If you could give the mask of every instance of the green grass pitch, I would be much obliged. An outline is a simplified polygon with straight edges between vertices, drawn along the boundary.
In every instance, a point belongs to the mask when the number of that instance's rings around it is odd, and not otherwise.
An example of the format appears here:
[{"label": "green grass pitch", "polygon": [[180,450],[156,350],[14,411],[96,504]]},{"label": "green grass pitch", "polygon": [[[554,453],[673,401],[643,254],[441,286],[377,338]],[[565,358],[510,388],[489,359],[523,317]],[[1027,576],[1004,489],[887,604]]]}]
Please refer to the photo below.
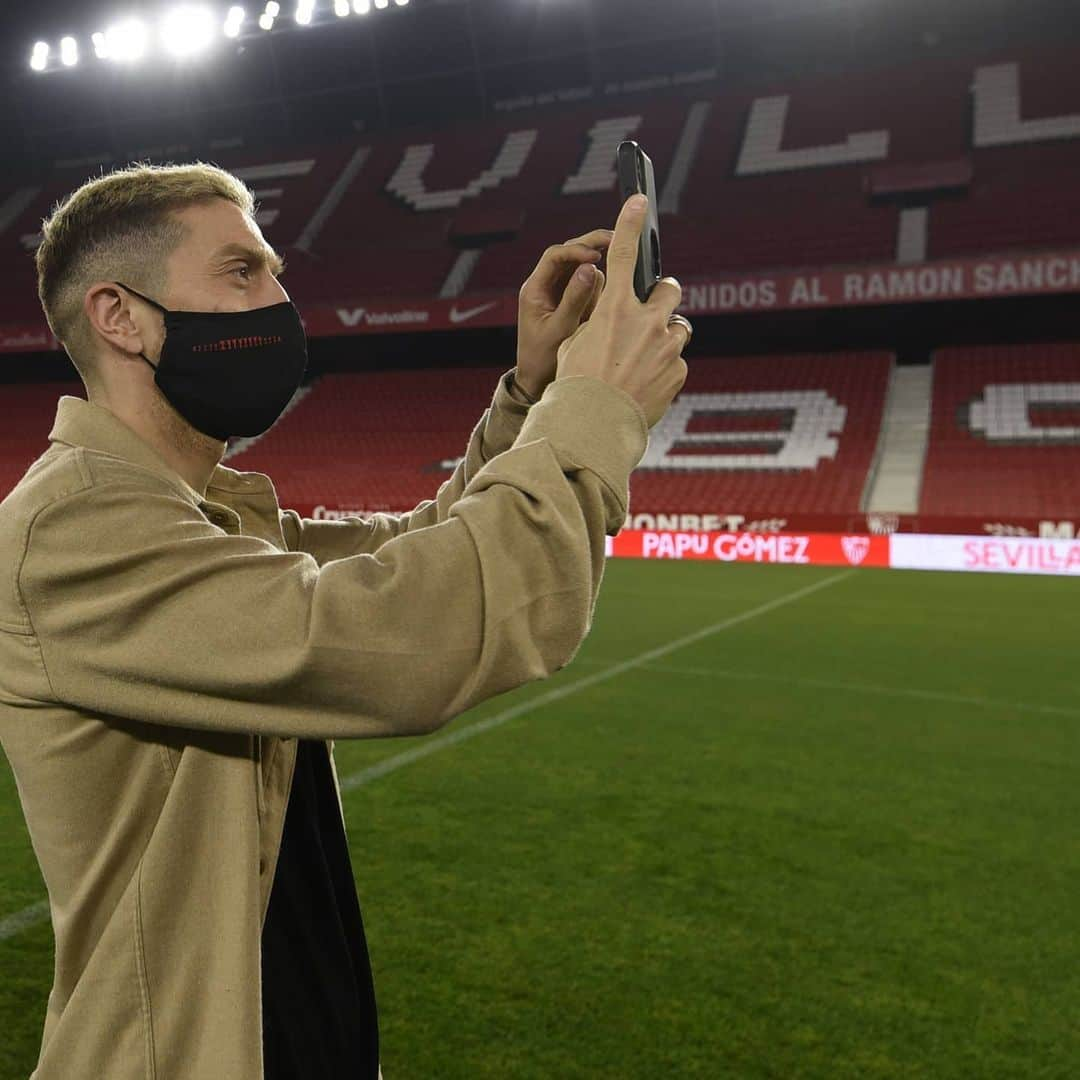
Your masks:
[{"label": "green grass pitch", "polygon": [[[619,560],[608,562],[594,626],[576,661],[556,676],[488,702],[427,739],[339,743],[336,752],[352,855],[376,978],[385,1080],[551,1080],[557,1078],[929,1078],[1076,1078],[1080,1067],[1080,582],[1058,579]],[[54,958],[47,920],[0,940],[0,1078],[26,1080],[35,1062]],[[0,919],[45,898],[7,763],[0,767]],[[403,762],[392,759],[423,746],[433,752]]]}]

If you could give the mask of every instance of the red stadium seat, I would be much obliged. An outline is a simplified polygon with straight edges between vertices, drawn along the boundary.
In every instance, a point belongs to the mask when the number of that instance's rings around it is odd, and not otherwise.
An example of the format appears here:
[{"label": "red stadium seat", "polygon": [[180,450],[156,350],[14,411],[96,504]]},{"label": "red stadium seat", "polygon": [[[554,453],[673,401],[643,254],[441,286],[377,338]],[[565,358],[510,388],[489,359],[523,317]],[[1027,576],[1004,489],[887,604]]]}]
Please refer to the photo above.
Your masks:
[{"label": "red stadium seat", "polygon": [[936,354],[931,429],[919,510],[924,515],[972,516],[1009,523],[1011,518],[1080,517],[1080,427],[1075,426],[1077,402],[1080,398],[1080,345],[1028,345],[947,349]]},{"label": "red stadium seat", "polygon": [[[225,148],[203,156],[237,173],[256,190],[264,231],[292,264],[285,283],[298,303],[362,302],[366,297],[433,297],[441,291],[466,239],[455,239],[457,219],[507,222],[513,237],[487,244],[463,286],[469,293],[516,290],[547,246],[612,222],[618,207],[613,180],[567,190],[567,180],[584,166],[594,126],[625,121],[618,130],[641,142],[653,158],[662,190],[670,176],[690,109],[699,100],[710,106],[678,203],[678,212],[662,214],[664,268],[685,282],[725,271],[892,262],[897,256],[899,206],[870,199],[865,179],[879,167],[950,162],[973,171],[969,189],[931,201],[926,251],[931,258],[1080,243],[1080,138],[1069,132],[1080,109],[1080,69],[1075,48],[1033,50],[1019,47],[998,54],[928,57],[913,65],[755,84],[733,90],[701,85],[559,106],[511,111],[454,126],[367,133],[348,140],[320,143],[302,139],[262,148]],[[0,251],[9,285],[0,299],[0,323],[39,319],[31,255],[43,215],[96,169],[86,165],[55,170],[41,179],[0,182],[0,204],[23,208],[6,218]],[[1058,119],[1058,128],[1004,145],[974,146],[971,85],[978,70],[1016,63],[1023,116]],[[739,168],[750,117],[761,101],[785,102],[782,155],[795,155],[799,166]],[[885,154],[845,159],[841,149],[852,138],[881,143]],[[423,165],[402,180],[408,148]],[[840,147],[838,158],[821,151]]]},{"label": "red stadium seat", "polygon": [[4,497],[17,483],[34,460],[48,448],[48,435],[55,418],[56,404],[60,396],[67,395],[85,398],[85,390],[81,383],[51,383],[4,385],[2,389],[4,412],[4,424],[0,426],[0,498]]},{"label": "red stadium seat", "polygon": [[[681,396],[684,415],[673,409],[668,418],[674,429],[654,428],[650,438],[650,455],[631,479],[632,512],[744,513],[763,517],[797,513],[857,513],[876,444],[891,360],[887,353],[695,360]],[[491,397],[497,370],[471,367],[450,372],[401,371],[325,376],[265,437],[227,461],[231,467],[264,471],[273,477],[283,505],[345,507],[358,510],[407,510],[433,495],[464,448],[470,429]]]}]

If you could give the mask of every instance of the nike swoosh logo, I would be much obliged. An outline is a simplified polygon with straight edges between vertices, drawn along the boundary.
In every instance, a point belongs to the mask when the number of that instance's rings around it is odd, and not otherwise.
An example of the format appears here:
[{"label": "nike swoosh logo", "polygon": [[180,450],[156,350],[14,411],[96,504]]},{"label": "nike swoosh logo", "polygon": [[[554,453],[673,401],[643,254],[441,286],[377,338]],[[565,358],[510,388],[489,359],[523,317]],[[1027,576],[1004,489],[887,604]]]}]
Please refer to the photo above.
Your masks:
[{"label": "nike swoosh logo", "polygon": [[449,315],[450,320],[454,325],[468,320],[474,317],[480,313],[494,307],[497,301],[492,301],[476,307],[458,311],[456,306],[452,306]]}]

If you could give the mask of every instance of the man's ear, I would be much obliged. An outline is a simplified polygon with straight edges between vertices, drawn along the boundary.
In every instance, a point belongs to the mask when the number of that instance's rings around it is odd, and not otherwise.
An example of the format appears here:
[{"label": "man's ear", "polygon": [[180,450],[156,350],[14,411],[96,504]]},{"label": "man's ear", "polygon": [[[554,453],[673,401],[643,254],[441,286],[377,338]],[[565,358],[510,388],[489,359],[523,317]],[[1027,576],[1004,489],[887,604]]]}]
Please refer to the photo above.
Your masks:
[{"label": "man's ear", "polygon": [[[150,342],[149,315],[138,306],[126,292],[110,282],[95,282],[87,291],[84,297],[84,311],[93,332],[118,351],[137,359],[140,353],[145,353]],[[145,320],[147,325],[140,327]]]}]

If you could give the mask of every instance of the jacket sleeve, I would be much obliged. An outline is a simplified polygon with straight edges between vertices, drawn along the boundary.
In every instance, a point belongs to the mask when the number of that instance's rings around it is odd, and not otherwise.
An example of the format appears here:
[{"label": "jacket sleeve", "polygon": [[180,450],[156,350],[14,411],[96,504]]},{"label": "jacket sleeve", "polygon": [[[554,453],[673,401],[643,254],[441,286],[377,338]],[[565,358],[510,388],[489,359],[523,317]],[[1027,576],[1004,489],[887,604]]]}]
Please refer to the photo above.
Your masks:
[{"label": "jacket sleeve", "polygon": [[391,538],[374,554],[351,555],[321,566],[306,552],[284,552],[259,538],[224,533],[165,481],[128,472],[64,496],[36,514],[16,576],[54,701],[82,710],[178,727],[328,739],[414,734],[433,730],[478,702],[557,671],[572,660],[590,627],[605,560],[605,535],[617,535],[626,517],[629,476],[648,445],[647,419],[634,398],[590,375],[559,379],[532,408],[514,445],[478,470],[440,523]]},{"label": "jacket sleeve", "polygon": [[399,514],[379,513],[336,520],[319,520],[302,517],[293,509],[280,510],[282,531],[289,549],[310,553],[320,566],[330,561],[366,552],[375,552],[387,541],[396,536],[447,520],[450,508],[460,497],[467,486],[487,462],[509,448],[519,433],[530,406],[509,384],[516,368],[500,376],[490,407],[484,413],[472,432],[465,454],[450,477],[442,483],[434,499],[425,500],[412,511]]}]

